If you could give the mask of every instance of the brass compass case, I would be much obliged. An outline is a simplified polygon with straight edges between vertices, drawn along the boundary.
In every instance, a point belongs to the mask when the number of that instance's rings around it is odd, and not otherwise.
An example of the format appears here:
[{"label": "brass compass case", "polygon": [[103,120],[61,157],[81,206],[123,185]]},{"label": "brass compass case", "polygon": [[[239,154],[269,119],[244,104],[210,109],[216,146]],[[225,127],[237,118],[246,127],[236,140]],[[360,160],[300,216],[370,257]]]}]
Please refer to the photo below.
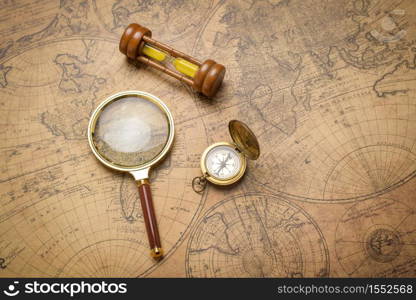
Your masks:
[{"label": "brass compass case", "polygon": [[[249,129],[247,125],[240,121],[236,120],[229,121],[229,131],[234,143],[226,142],[221,142],[215,143],[206,148],[202,155],[200,163],[203,174],[206,179],[207,180],[212,183],[223,186],[232,184],[241,179],[245,172],[247,167],[247,158],[255,160],[260,156],[260,149],[258,141],[253,132]],[[237,152],[238,157],[240,164],[238,172],[230,178],[220,179],[209,171],[207,165],[207,155],[213,150],[221,146],[229,148]]]},{"label": "brass compass case", "polygon": [[[227,142],[219,142],[213,144],[207,148],[203,153],[201,159],[201,169],[204,175],[206,175],[206,179],[212,183],[219,185],[229,185],[234,183],[238,181],[244,174],[246,169],[247,163],[246,157],[244,155],[236,146],[237,145]],[[241,164],[238,173],[232,177],[228,179],[221,179],[217,178],[210,173],[207,168],[206,163],[206,159],[209,152],[213,149],[220,146],[225,146],[233,149],[237,151]]]}]

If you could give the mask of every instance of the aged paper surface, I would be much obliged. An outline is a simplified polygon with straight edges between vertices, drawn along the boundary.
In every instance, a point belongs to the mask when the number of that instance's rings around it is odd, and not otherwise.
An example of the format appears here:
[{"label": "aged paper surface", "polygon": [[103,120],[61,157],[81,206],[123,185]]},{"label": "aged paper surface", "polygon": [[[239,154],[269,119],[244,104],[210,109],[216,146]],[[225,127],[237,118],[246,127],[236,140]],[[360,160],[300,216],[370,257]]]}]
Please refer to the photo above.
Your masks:
[{"label": "aged paper surface", "polygon": [[[0,8],[0,158],[0,276],[157,277],[384,277],[410,277],[416,275],[416,103],[415,92],[416,70],[416,5],[415,1],[335,0],[323,2],[318,0],[236,1],[45,1],[0,0]],[[142,90],[160,97],[171,109],[175,119],[176,135],[172,152],[166,160],[152,172],[152,191],[166,258],[156,264],[150,257],[136,186],[131,176],[107,169],[95,159],[89,148],[86,136],[87,124],[93,109],[108,96],[122,90]],[[213,101],[200,96],[176,80],[150,68],[131,64],[118,50],[118,41],[125,27],[134,21],[153,30],[153,37],[199,59],[213,58],[227,67],[225,82]],[[226,126],[231,119],[238,119],[248,124],[258,137],[261,148],[260,159],[249,162],[246,176],[235,186],[220,189],[210,184],[201,196],[191,189],[192,178],[200,175],[199,160],[204,148],[215,142],[231,140]]]}]

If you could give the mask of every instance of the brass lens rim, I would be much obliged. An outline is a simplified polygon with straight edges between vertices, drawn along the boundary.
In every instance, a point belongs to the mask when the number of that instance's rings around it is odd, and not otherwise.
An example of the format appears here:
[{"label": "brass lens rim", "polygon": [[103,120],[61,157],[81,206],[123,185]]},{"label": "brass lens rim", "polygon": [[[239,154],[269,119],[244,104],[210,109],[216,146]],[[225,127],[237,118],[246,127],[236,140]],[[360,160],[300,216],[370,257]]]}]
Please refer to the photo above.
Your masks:
[{"label": "brass lens rim", "polygon": [[[125,91],[114,94],[110,96],[101,103],[99,105],[94,111],[91,116],[88,127],[88,139],[91,150],[99,161],[108,167],[119,171],[132,172],[147,169],[155,165],[162,160],[169,151],[173,143],[174,137],[174,122],[172,114],[164,102],[155,96],[147,92],[131,90],[132,91]],[[168,139],[163,149],[158,155],[148,162],[141,165],[129,167],[118,165],[104,158],[98,151],[93,142],[93,136],[97,120],[104,107],[108,105],[108,104],[126,96],[132,96],[146,99],[156,104],[167,116],[169,124],[169,134]]]}]

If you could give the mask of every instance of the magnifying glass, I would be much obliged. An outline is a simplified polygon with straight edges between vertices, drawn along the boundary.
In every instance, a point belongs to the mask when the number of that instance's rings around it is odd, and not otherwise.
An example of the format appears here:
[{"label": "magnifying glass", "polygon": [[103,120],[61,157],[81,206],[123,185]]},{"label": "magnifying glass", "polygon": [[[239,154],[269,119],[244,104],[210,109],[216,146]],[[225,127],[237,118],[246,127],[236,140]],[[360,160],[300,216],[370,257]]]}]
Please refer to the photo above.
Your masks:
[{"label": "magnifying glass", "polygon": [[158,259],[164,255],[160,240],[152,198],[149,179],[150,169],[162,160],[170,149],[174,136],[174,124],[172,115],[168,108],[160,99],[148,93],[139,91],[127,91],[112,95],[99,105],[93,113],[88,126],[88,136],[89,144],[94,154],[100,162],[112,169],[132,174],[138,186],[143,214],[152,257]]}]

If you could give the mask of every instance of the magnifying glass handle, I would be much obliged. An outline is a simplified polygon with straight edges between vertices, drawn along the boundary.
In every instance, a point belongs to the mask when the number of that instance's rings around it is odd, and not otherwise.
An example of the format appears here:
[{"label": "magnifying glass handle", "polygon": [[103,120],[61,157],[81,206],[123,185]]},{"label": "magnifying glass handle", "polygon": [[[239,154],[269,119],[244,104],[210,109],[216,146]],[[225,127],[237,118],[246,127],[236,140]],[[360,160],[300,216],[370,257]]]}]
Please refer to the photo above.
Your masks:
[{"label": "magnifying glass handle", "polygon": [[151,250],[151,255],[154,259],[158,259],[162,258],[163,254],[163,250],[161,246],[160,238],[152,198],[150,183],[148,179],[143,179],[137,181],[141,203],[146,229]]}]

